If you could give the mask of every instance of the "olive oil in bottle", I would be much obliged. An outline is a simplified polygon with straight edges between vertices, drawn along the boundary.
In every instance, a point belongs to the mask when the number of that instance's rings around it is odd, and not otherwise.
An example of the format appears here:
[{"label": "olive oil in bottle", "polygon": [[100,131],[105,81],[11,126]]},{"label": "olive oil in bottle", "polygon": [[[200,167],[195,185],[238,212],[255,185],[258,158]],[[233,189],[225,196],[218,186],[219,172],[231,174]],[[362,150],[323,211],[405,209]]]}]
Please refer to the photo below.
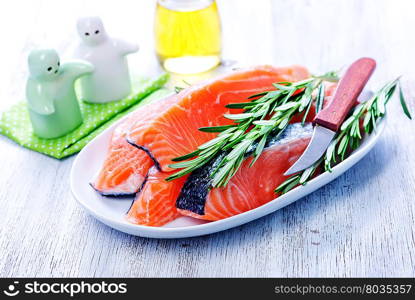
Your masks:
[{"label": "olive oil in bottle", "polygon": [[221,31],[220,18],[215,0],[158,0],[156,12],[155,25],[155,35],[156,51],[159,59],[163,67],[168,71],[181,74],[193,74],[206,71],[215,67],[220,63],[221,41]]}]

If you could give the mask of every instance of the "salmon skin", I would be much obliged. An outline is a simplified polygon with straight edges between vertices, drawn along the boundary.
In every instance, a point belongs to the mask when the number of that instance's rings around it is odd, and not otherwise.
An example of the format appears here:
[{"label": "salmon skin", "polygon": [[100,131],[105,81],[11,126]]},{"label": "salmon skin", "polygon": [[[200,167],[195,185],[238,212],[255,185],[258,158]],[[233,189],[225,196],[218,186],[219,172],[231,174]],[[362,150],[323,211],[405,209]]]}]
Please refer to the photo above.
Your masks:
[{"label": "salmon skin", "polygon": [[147,152],[159,165],[161,170],[168,172],[174,170],[168,167],[172,162],[172,158],[178,157],[194,151],[200,145],[214,138],[217,134],[198,131],[200,127],[227,125],[234,122],[223,117],[224,114],[242,112],[242,110],[231,110],[225,107],[228,103],[244,102],[251,101],[247,98],[254,94],[275,89],[272,84],[276,82],[287,81],[291,82],[305,79],[309,77],[309,73],[304,67],[296,66],[281,68],[276,68],[269,66],[260,66],[252,68],[240,70],[188,88],[176,95],[175,102],[167,108],[143,122],[140,118],[131,128],[127,138],[130,143]]},{"label": "salmon skin", "polygon": [[[307,123],[303,126],[299,122],[288,126],[286,130],[279,136],[271,136],[266,143],[266,147],[254,165],[250,167],[253,156],[249,156],[224,188],[212,188],[212,179],[211,175],[227,152],[222,152],[212,161],[191,173],[184,185],[177,200],[176,205],[181,214],[200,219],[213,221],[233,216],[258,207],[276,198],[275,188],[288,178],[282,175],[301,155],[308,144],[312,134],[312,123]],[[250,151],[254,151],[255,145]]]}]

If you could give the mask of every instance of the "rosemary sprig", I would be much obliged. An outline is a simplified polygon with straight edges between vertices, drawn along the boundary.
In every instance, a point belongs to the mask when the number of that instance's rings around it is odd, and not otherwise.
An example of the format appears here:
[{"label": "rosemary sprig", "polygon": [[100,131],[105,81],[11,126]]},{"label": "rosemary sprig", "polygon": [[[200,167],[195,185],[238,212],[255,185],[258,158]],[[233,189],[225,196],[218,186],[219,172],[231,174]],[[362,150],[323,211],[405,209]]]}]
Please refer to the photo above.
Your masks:
[{"label": "rosemary sprig", "polygon": [[240,167],[248,152],[254,147],[252,166],[259,157],[264,149],[267,139],[271,132],[278,135],[282,133],[288,125],[293,116],[298,113],[304,112],[302,123],[304,123],[314,100],[313,92],[317,91],[316,98],[321,107],[324,100],[324,90],[323,83],[327,78],[331,81],[338,77],[334,72],[329,72],[321,76],[315,76],[299,82],[281,82],[273,84],[276,90],[261,93],[250,96],[251,102],[227,104],[227,108],[238,109],[244,109],[243,113],[235,114],[225,114],[224,117],[234,121],[233,125],[200,128],[199,130],[206,132],[219,132],[217,137],[198,147],[196,151],[174,159],[177,163],[170,165],[173,169],[182,169],[166,179],[172,180],[183,176],[208,163],[221,151],[228,151],[212,174],[212,187],[224,187]]},{"label": "rosemary sprig", "polygon": [[399,96],[401,105],[406,116],[410,119],[412,118],[405,101],[399,80],[399,77],[385,85],[367,101],[356,106],[348,118],[343,123],[339,131],[329,146],[322,158],[321,158],[307,169],[297,174],[291,176],[284,182],[276,188],[275,192],[283,194],[300,184],[305,185],[311,178],[317,168],[321,168],[325,171],[331,172],[333,164],[343,161],[350,151],[357,148],[361,143],[363,136],[361,129],[361,125],[365,133],[370,134],[375,130],[378,120],[384,117],[386,113],[386,105],[392,97],[399,85]]}]

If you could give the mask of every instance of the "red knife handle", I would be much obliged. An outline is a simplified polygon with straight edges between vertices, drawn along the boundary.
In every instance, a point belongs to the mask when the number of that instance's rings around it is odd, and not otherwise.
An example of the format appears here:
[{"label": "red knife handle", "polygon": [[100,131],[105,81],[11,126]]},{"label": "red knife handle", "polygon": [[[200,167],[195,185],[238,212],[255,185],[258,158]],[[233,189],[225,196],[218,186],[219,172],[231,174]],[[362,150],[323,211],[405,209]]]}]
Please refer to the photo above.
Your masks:
[{"label": "red knife handle", "polygon": [[358,96],[359,96],[367,82],[371,76],[376,66],[376,61],[370,58],[360,58],[349,67],[339,83],[332,100],[329,105],[318,113],[314,119],[314,123],[325,127],[331,130],[338,131],[338,130],[354,104]]}]

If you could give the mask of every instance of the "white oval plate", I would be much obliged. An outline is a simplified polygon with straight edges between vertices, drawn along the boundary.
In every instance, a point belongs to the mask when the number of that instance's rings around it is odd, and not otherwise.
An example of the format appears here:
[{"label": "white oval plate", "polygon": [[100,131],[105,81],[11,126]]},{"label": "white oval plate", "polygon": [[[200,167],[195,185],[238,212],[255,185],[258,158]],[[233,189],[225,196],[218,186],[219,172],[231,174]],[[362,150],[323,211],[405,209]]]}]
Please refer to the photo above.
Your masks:
[{"label": "white oval plate", "polygon": [[333,180],[351,167],[361,159],[371,150],[378,140],[385,126],[386,121],[382,120],[377,127],[377,131],[366,137],[360,147],[356,150],[346,160],[334,167],[331,173],[326,172],[313,179],[304,186],[300,186],[260,207],[232,217],[214,222],[209,222],[198,220],[188,217],[181,217],[162,227],[152,227],[132,224],[127,222],[124,217],[130,206],[133,198],[102,197],[89,184],[90,180],[101,166],[105,156],[111,134],[118,122],[114,124],[91,141],[77,156],[73,164],[70,177],[71,190],[76,200],[92,215],[100,221],[113,228],[129,234],[145,237],[156,238],[183,238],[209,234],[221,231],[247,223],[271,213],[290,204],[314,191]]}]

